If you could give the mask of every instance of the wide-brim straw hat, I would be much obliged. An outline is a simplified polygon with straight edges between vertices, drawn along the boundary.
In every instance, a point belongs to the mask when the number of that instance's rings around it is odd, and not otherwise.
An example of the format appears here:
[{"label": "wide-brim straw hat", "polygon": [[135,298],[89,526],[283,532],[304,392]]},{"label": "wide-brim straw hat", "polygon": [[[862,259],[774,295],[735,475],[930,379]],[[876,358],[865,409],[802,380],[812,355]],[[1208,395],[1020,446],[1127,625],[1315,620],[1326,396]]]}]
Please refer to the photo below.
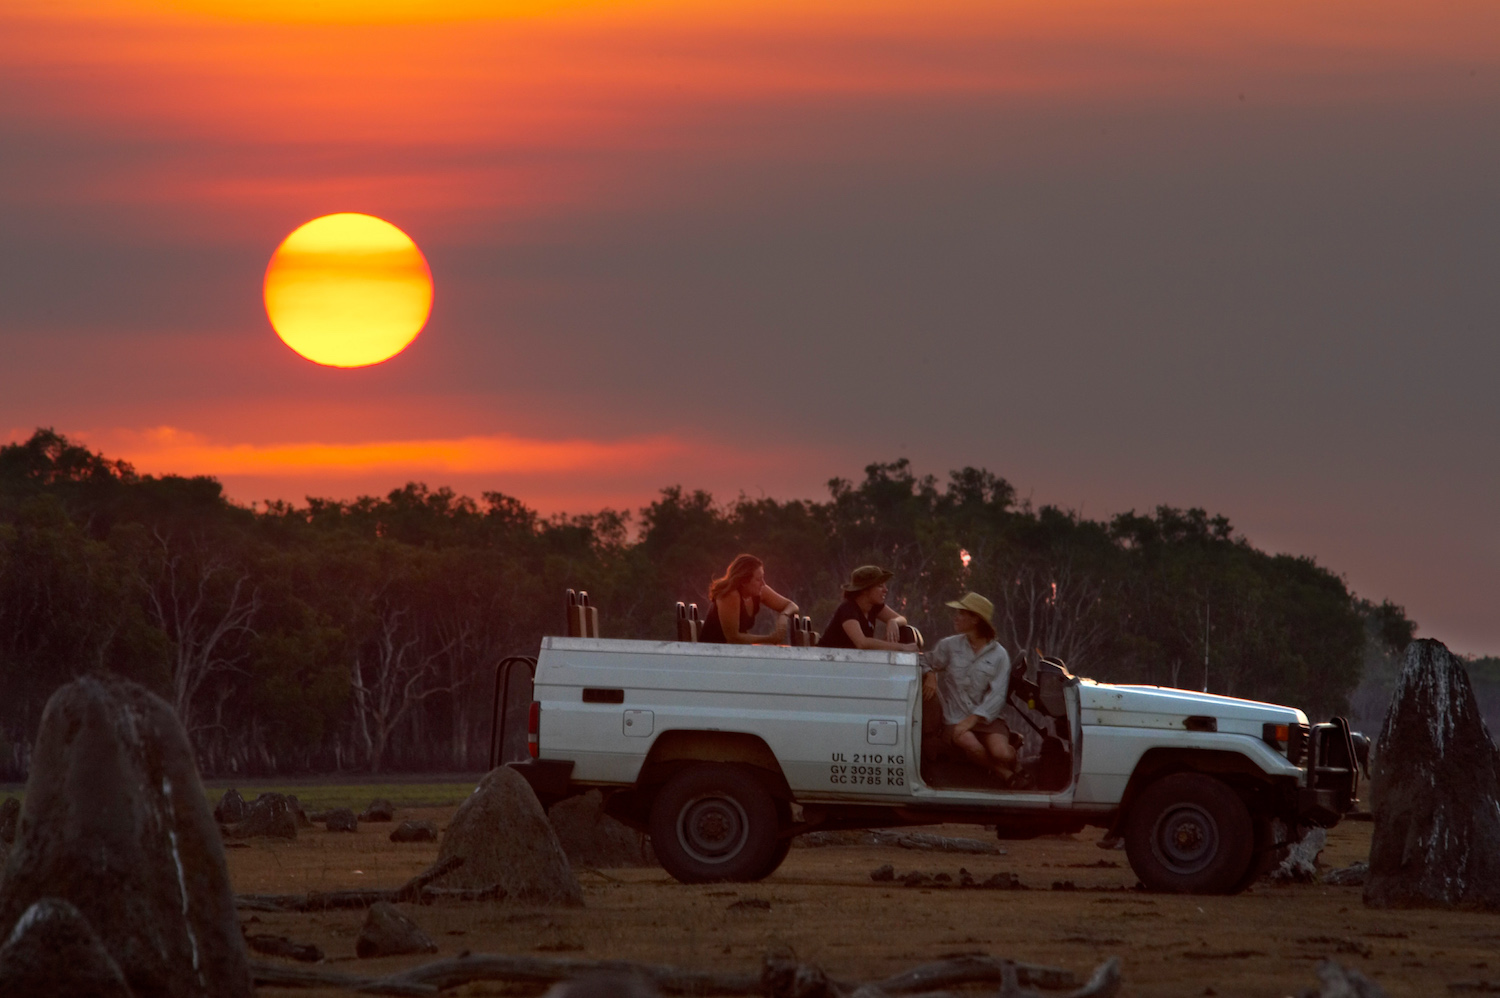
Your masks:
[{"label": "wide-brim straw hat", "polygon": [[959,600],[947,602],[946,606],[971,612],[983,619],[986,623],[993,627],[993,617],[994,607],[991,600],[971,591],[965,593]]},{"label": "wide-brim straw hat", "polygon": [[853,570],[849,583],[845,584],[843,588],[845,593],[854,593],[886,582],[894,577],[894,573],[874,565],[864,565]]}]

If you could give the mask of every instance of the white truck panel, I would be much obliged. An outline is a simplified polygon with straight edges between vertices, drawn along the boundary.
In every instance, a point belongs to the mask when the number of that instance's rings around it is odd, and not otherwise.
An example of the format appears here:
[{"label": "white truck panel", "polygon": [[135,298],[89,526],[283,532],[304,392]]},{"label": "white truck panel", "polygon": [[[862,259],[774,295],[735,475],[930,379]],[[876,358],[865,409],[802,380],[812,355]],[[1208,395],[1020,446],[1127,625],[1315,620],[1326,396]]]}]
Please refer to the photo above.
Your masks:
[{"label": "white truck panel", "polygon": [[[793,792],[877,801],[908,795],[916,761],[907,749],[918,684],[915,654],[903,653],[556,638],[544,639],[533,695],[541,702],[543,757],[565,757],[575,762],[573,778],[581,782],[633,783],[653,742],[673,730],[738,732],[760,737],[775,755]],[[653,735],[647,740],[624,730],[625,711],[650,708]],[[580,703],[580,688],[621,690],[622,704]]]},{"label": "white truck panel", "polygon": [[1249,736],[1207,732],[1173,731],[1170,742],[1163,743],[1162,727],[1086,725],[1083,730],[1082,765],[1073,800],[1079,804],[1118,804],[1123,798],[1127,784],[1142,756],[1151,748],[1192,749],[1239,752],[1270,775],[1292,777],[1300,782],[1303,772],[1261,740]]}]

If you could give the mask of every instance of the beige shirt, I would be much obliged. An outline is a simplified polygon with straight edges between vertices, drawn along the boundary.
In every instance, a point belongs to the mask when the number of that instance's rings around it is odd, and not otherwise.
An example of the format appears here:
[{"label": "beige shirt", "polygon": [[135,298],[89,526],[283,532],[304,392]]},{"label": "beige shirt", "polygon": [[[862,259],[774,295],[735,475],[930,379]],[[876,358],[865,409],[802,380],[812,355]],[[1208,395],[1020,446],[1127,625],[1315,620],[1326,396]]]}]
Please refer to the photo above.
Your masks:
[{"label": "beige shirt", "polygon": [[1005,649],[996,641],[991,641],[976,653],[965,634],[955,634],[939,641],[922,659],[923,671],[936,675],[938,696],[946,724],[957,724],[971,715],[977,715],[988,722],[997,719],[1006,703],[1012,662]]}]

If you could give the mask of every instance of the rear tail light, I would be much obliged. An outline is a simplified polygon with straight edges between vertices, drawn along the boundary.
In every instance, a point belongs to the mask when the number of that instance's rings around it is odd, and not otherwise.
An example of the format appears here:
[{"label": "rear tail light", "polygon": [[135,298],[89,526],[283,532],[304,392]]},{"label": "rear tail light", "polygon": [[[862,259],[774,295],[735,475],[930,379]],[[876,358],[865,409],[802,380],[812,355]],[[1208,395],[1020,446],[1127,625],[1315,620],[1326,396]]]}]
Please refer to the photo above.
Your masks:
[{"label": "rear tail light", "polygon": [[539,757],[539,740],[540,702],[532,701],[528,713],[528,723],[527,727],[528,737],[528,755],[534,759]]}]

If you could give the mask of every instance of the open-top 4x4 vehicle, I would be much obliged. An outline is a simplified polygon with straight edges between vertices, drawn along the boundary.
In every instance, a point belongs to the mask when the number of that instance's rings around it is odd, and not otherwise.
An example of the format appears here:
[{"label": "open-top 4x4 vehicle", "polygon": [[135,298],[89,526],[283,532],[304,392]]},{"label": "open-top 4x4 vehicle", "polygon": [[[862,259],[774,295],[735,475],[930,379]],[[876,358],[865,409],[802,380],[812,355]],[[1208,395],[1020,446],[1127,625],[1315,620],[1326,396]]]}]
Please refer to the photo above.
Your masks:
[{"label": "open-top 4x4 vehicle", "polygon": [[1147,889],[1223,894],[1242,890],[1312,826],[1333,826],[1352,805],[1358,788],[1354,741],[1344,718],[1313,725],[1295,708],[1159,687],[1106,685],[1075,677],[1050,658],[1016,669],[1011,686],[1012,726],[1030,733],[1028,789],[1008,789],[965,762],[923,755],[921,676],[916,654],[798,647],[741,646],[548,636],[536,660],[528,729],[529,759],[514,763],[545,804],[596,788],[605,792],[607,812],[648,833],[665,869],[682,882],[765,878],[783,862],[794,836],[810,831],[956,822],[994,825],[1001,839],[1078,831],[1092,824],[1123,840],[1131,866]]}]

